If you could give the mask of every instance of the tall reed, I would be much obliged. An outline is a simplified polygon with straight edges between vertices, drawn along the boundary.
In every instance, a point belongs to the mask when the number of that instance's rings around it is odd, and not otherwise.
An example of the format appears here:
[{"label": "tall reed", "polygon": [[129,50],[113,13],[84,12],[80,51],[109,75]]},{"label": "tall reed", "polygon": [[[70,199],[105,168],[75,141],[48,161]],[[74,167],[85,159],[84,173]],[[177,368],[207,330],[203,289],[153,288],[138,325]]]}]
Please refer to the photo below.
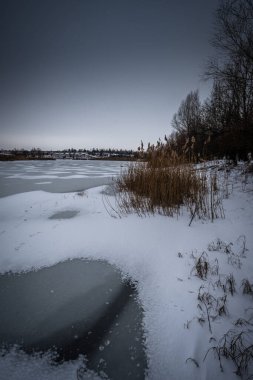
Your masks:
[{"label": "tall reed", "polygon": [[155,147],[150,147],[145,153],[141,152],[140,156],[146,159],[129,165],[127,170],[116,181],[116,187],[118,191],[117,200],[120,211],[124,213],[136,212],[140,215],[159,213],[164,215],[171,216],[178,215],[183,205],[190,212],[191,218],[191,223],[194,217],[214,219],[223,215],[223,211],[218,186],[217,175],[208,174],[205,170],[196,170],[193,164],[188,162],[184,155],[178,156],[175,152],[165,145],[161,144]]}]

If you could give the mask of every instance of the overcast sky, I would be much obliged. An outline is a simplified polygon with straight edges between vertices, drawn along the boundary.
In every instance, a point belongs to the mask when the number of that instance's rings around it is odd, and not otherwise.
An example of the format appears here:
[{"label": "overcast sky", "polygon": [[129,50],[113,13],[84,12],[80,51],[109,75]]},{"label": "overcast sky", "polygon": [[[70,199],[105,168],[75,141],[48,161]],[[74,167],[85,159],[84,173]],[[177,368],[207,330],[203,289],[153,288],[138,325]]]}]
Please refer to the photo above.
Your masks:
[{"label": "overcast sky", "polygon": [[145,142],[153,142],[171,132],[171,120],[185,96],[192,90],[199,89],[201,98],[205,98],[208,94],[209,85],[200,81],[205,60],[213,53],[209,43],[213,28],[213,14],[219,0],[17,0],[0,0],[0,130],[1,134],[0,148],[28,148],[39,147],[43,149],[83,148],[99,147],[130,148],[136,149],[141,139]]}]

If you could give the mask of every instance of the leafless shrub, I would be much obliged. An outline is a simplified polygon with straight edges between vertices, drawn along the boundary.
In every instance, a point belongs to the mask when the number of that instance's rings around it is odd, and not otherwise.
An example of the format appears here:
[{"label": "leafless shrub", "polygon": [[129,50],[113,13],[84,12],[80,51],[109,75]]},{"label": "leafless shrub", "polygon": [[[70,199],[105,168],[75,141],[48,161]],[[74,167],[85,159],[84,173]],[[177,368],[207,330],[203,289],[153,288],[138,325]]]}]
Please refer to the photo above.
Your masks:
[{"label": "leafless shrub", "polygon": [[[217,316],[227,315],[228,313],[226,305],[227,299],[227,295],[223,295],[225,296],[219,297],[217,298],[216,305]],[[214,318],[216,318],[215,316]]]},{"label": "leafless shrub", "polygon": [[237,253],[233,251],[232,247],[234,247],[234,246],[233,242],[227,243],[218,238],[217,240],[210,243],[209,242],[208,249],[210,251],[214,251],[221,252],[227,254],[227,258],[228,264],[229,264],[236,268],[241,269],[242,264],[241,262],[241,258],[246,256],[245,255],[246,250],[247,252],[246,243],[246,239],[244,235],[241,235],[236,241],[236,245],[239,246],[238,251]]},{"label": "leafless shrub", "polygon": [[198,297],[198,301],[200,301],[199,305],[198,303],[198,308],[201,310],[202,314],[202,318],[206,316],[208,321],[209,330],[212,335],[211,320],[211,316],[210,314],[213,309],[215,302],[216,304],[216,299],[210,293],[206,291],[203,291],[204,287],[202,285],[199,290]]},{"label": "leafless shrub", "polygon": [[228,244],[223,241],[222,240],[218,238],[217,240],[208,244],[208,250],[210,251],[214,251],[223,252],[227,254],[233,254],[232,250],[231,246],[232,248],[233,243],[228,243]]},{"label": "leafless shrub", "polygon": [[238,248],[238,252],[236,252],[231,248],[234,246],[233,242],[227,243],[218,238],[217,240],[212,242],[208,244],[208,251],[214,251],[226,253],[226,254],[239,257],[245,257],[245,252],[247,251],[246,244],[246,239],[245,235],[240,235],[236,241],[235,245],[240,246]]},{"label": "leafless shrub", "polygon": [[194,270],[195,271],[195,275],[201,279],[206,279],[209,271],[210,270],[210,266],[206,252],[202,252],[201,256],[196,259],[195,260],[195,264],[193,268],[192,269],[191,274]]},{"label": "leafless shrub", "polygon": [[214,283],[214,287],[220,288],[226,294],[230,294],[233,296],[236,291],[235,285],[236,285],[234,277],[231,273],[230,275],[226,276],[223,282],[221,279],[221,277]]},{"label": "leafless shrub", "polygon": [[240,286],[243,286],[243,294],[248,294],[252,295],[253,293],[253,285],[251,284],[250,283],[248,279],[243,279],[242,281],[242,285]]},{"label": "leafless shrub", "polygon": [[194,258],[195,262],[194,266],[191,271],[191,273],[195,272],[195,275],[204,281],[207,277],[209,272],[212,275],[218,275],[219,271],[219,264],[217,259],[215,259],[213,263],[209,262],[207,253],[205,251],[200,255],[202,256],[197,257],[193,255],[190,257]]},{"label": "leafless shrub", "polygon": [[230,264],[234,267],[239,268],[237,269],[241,269],[242,264],[239,256],[228,255],[228,259],[227,260],[228,264]]},{"label": "leafless shrub", "polygon": [[221,371],[223,372],[222,357],[226,359],[231,359],[236,367],[236,374],[241,377],[247,374],[249,366],[252,364],[253,358],[253,345],[252,343],[253,339],[252,330],[243,331],[239,331],[231,329],[221,338],[217,346],[211,347],[207,352],[203,360],[205,360],[210,351],[214,351],[218,357]]},{"label": "leafless shrub", "polygon": [[231,294],[233,296],[236,291],[235,284],[236,284],[235,281],[233,274],[231,274],[226,277],[225,286],[225,292],[227,292]]},{"label": "leafless shrub", "polygon": [[212,334],[211,320],[212,321],[218,319],[216,318],[228,314],[227,305],[227,295],[225,294],[221,297],[216,298],[206,290],[204,286],[199,287],[198,298],[198,307],[201,312],[201,319],[207,319],[210,333]]},{"label": "leafless shrub", "polygon": [[219,278],[214,284],[213,283],[214,287],[221,288],[225,294],[226,292],[226,286],[225,282],[222,281],[220,275]]}]

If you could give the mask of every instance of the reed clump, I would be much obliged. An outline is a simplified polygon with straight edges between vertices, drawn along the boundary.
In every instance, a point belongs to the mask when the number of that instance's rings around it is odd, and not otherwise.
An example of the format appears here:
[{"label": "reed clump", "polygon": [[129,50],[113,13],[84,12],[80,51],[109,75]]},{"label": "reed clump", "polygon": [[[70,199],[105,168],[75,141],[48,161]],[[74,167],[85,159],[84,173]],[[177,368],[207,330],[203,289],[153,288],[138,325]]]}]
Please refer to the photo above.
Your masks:
[{"label": "reed clump", "polygon": [[218,185],[217,176],[206,172],[205,170],[196,170],[193,163],[183,154],[180,156],[166,145],[159,144],[155,147],[150,145],[145,153],[143,148],[140,153],[140,160],[130,164],[127,170],[116,181],[116,187],[118,191],[117,200],[120,211],[124,213],[137,212],[138,215],[142,215],[158,213],[169,216],[178,215],[183,205],[190,212],[191,218],[190,225],[194,217],[214,219],[223,215],[223,211],[221,201]]}]

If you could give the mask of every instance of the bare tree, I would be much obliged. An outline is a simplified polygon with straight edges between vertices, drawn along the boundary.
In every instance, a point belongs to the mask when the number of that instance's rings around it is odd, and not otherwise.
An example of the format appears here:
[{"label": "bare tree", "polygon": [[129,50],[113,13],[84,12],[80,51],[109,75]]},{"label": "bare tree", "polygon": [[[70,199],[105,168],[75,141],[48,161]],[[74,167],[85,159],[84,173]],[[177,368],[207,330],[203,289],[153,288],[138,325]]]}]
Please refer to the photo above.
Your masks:
[{"label": "bare tree", "polygon": [[182,101],[178,110],[174,115],[172,121],[172,127],[178,132],[174,136],[181,147],[187,153],[190,160],[197,156],[200,151],[200,147],[203,141],[202,134],[202,124],[201,111],[202,113],[201,104],[199,98],[198,90],[190,92],[186,97],[185,100]]},{"label": "bare tree", "polygon": [[172,122],[172,126],[179,132],[185,134],[188,138],[196,134],[201,122],[201,106],[199,98],[198,90],[189,93],[186,97],[181,103],[177,113],[174,114]]},{"label": "bare tree", "polygon": [[[248,142],[253,140],[252,132],[253,130],[253,0],[223,0],[216,12],[215,32],[212,41],[213,46],[216,48],[217,56],[209,61],[207,67],[205,74],[205,78],[212,78],[216,87],[216,92],[211,94],[211,102],[207,108],[209,121],[210,115],[214,118],[219,115],[218,125],[227,135],[227,143],[234,146],[234,154],[240,138],[240,151],[246,150],[252,150],[253,146]],[[218,87],[222,100],[217,103],[217,93]],[[217,129],[217,124],[213,124],[213,130]]]},{"label": "bare tree", "polygon": [[216,13],[216,31],[212,40],[213,46],[217,48],[222,54],[234,59],[239,58],[249,60],[253,65],[253,47],[252,43],[253,39],[253,0],[227,0],[222,2]]},{"label": "bare tree", "polygon": [[216,80],[224,80],[228,82],[234,81],[245,82],[244,85],[252,86],[253,66],[253,0],[225,0],[221,2],[220,7],[216,10],[215,29],[214,35],[212,39],[212,44],[216,49],[217,54],[215,58],[210,59],[207,65],[207,69],[205,73],[206,78],[212,78]]},{"label": "bare tree", "polygon": [[172,141],[177,150],[182,151],[187,139],[191,150],[195,155],[199,153],[206,157],[214,155],[218,156],[229,155],[232,159],[237,156],[246,157],[248,152],[253,152],[253,0],[221,0],[215,15],[215,28],[212,43],[216,50],[216,56],[208,61],[204,78],[213,80],[213,87],[209,98],[201,105],[199,98],[198,91],[194,91],[188,94],[173,117],[172,124],[175,130]]}]

